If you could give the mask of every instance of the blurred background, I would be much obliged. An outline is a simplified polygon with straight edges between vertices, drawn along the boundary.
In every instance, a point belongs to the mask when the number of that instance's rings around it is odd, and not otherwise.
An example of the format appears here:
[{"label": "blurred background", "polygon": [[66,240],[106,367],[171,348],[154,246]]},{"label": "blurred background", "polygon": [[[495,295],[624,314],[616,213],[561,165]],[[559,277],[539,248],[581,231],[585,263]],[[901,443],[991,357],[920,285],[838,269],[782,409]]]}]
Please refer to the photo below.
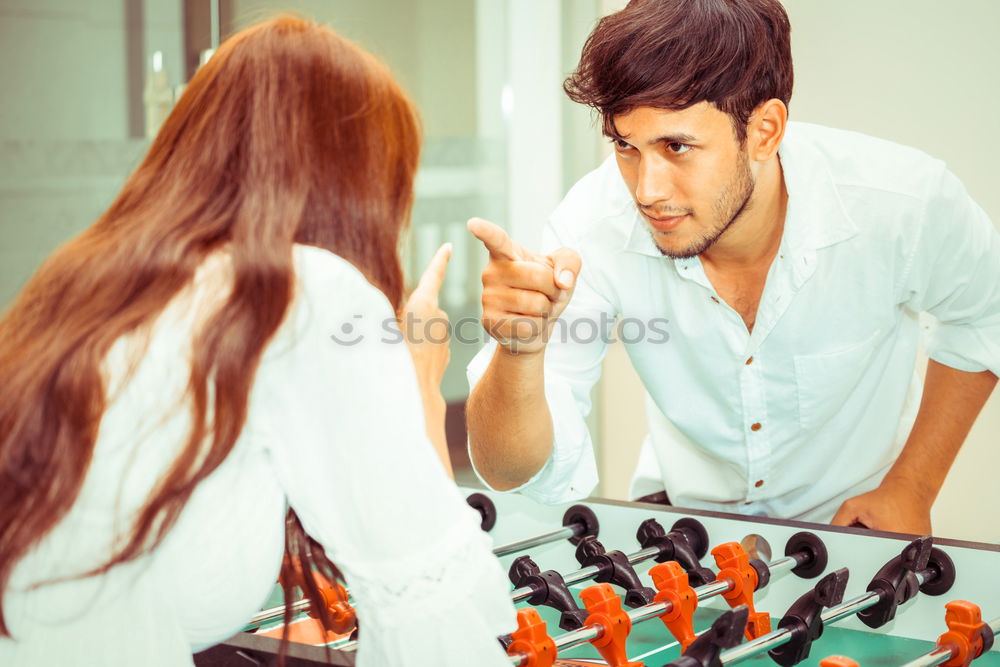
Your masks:
[{"label": "blurred background", "polygon": [[[416,101],[423,118],[425,138],[412,227],[403,250],[408,276],[413,280],[441,242],[453,242],[455,249],[442,300],[454,326],[452,361],[443,388],[449,404],[449,439],[460,480],[471,480],[464,444],[465,366],[485,337],[478,324],[480,275],[486,254],[465,231],[465,220],[473,214],[497,221],[525,246],[537,246],[546,217],[572,183],[599,163],[608,150],[589,112],[565,100],[560,83],[574,67],[583,41],[598,18],[625,5],[622,0],[0,0],[0,308],[8,303],[46,255],[101,215],[148,146],[149,139],[193,73],[225,36],[277,12],[292,11],[328,24],[382,58]],[[783,0],[792,21],[796,79],[790,117],[864,132],[921,148],[946,161],[996,223],[1000,223],[998,88],[1000,2],[969,0],[945,4],[935,0],[838,0]],[[934,509],[935,533],[949,537],[1000,542],[1000,521],[984,519],[1000,502],[1000,399],[994,396],[976,425]],[[643,391],[619,343],[609,353],[590,420],[603,477],[597,495],[623,499],[645,429]]]}]

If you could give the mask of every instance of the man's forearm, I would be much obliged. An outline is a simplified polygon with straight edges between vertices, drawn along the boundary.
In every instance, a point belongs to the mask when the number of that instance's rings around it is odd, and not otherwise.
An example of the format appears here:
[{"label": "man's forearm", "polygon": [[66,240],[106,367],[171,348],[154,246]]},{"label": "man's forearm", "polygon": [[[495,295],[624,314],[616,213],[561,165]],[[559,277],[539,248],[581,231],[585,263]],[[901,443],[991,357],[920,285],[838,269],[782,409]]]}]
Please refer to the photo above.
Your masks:
[{"label": "man's forearm", "polygon": [[489,367],[470,395],[467,406],[467,421],[472,461],[480,475],[495,489],[504,490],[516,487],[529,480],[544,464],[552,451],[553,427],[544,392],[544,352],[515,356],[499,345]]},{"label": "man's forearm", "polygon": [[977,373],[960,371],[931,360],[928,365],[921,404],[913,429],[900,455],[887,474],[883,484],[912,492],[915,498],[925,499],[928,508],[933,503],[958,452],[974,422],[997,382],[997,377],[988,371]]}]

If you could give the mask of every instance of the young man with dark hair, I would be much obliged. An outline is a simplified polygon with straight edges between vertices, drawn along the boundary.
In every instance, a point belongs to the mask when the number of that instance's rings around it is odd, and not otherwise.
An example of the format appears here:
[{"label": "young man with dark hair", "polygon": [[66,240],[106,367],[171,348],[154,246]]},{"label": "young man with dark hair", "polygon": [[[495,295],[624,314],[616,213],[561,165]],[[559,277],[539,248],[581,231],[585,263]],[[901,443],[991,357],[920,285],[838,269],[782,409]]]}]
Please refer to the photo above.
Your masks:
[{"label": "young man with dark hair", "polygon": [[[622,338],[647,391],[650,434],[644,455],[658,462],[657,488],[677,505],[918,533],[930,533],[930,508],[952,462],[1000,373],[1000,234],[942,163],[915,150],[857,134],[787,121],[793,81],[788,18],[778,0],[634,0],[623,10],[601,20],[584,47],[579,67],[564,85],[572,100],[597,108],[616,154],[575,186],[550,218],[541,255],[519,246],[491,222],[472,220],[469,227],[492,253],[483,277],[483,323],[494,339],[470,365],[469,433],[471,458],[481,478],[497,490],[516,490],[545,502],[561,502],[589,495],[598,480],[585,419],[615,317],[623,319]],[[928,350],[931,360],[921,386],[915,367],[921,311],[940,321]]]}]

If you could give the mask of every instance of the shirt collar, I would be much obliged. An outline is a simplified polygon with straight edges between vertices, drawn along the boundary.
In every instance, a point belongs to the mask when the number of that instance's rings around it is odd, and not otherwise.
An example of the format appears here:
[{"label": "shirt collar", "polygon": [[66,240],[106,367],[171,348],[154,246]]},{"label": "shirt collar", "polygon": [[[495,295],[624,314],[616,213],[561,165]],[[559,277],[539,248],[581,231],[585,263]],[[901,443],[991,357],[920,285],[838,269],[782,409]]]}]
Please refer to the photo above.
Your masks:
[{"label": "shirt collar", "polygon": [[779,154],[788,196],[784,233],[782,241],[784,247],[790,251],[817,250],[850,239],[858,233],[858,228],[845,209],[827,159],[820,150],[802,137],[802,129],[795,123],[790,123],[779,149]]},{"label": "shirt collar", "polygon": [[[782,243],[783,247],[790,252],[820,249],[848,239],[857,234],[857,226],[847,213],[841,200],[827,161],[821,152],[803,139],[795,123],[790,123],[778,152],[789,197]],[[631,227],[623,250],[657,258],[666,259],[656,247],[643,219],[634,206],[630,206]],[[687,260],[675,260],[675,263],[698,262],[697,257]]]},{"label": "shirt collar", "polygon": [[630,208],[630,213],[626,213],[632,217],[631,228],[625,244],[624,250],[657,258],[667,259],[657,248],[647,227],[645,222],[636,208],[634,204]]}]

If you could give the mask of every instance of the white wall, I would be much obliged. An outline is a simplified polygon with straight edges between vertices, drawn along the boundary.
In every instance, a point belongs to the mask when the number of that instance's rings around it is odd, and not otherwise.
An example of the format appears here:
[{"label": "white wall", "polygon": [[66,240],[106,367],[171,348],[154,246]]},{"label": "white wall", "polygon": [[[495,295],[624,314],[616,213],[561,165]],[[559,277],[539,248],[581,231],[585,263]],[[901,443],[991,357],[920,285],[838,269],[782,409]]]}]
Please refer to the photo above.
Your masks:
[{"label": "white wall", "polygon": [[[792,23],[797,85],[791,109],[794,118],[844,127],[912,145],[946,161],[993,220],[1000,226],[1000,195],[997,153],[1000,148],[1000,89],[996,73],[1000,62],[1000,41],[995,38],[1000,22],[1000,4],[992,0],[964,0],[947,4],[931,0],[840,0],[836,3],[819,3],[809,0],[785,0]],[[933,516],[935,531],[942,535],[1000,542],[1000,521],[985,519],[989,514],[974,509],[1000,505],[1000,486],[994,482],[1000,459],[1000,392],[995,393],[970,435],[936,503]]]},{"label": "white wall", "polygon": [[[1000,3],[990,0],[966,0],[947,4],[934,0],[840,0],[831,3],[812,0],[784,0],[791,22],[796,81],[790,108],[792,118],[855,130],[911,145],[945,160],[996,223],[1000,224],[1000,194],[997,155],[1000,150],[1000,89],[996,72],[1000,64],[1000,41],[994,36],[1000,23]],[[1000,524],[988,509],[1000,506],[1000,486],[994,481],[1000,462],[1000,395],[998,391],[987,405],[963,449],[937,501],[932,517],[937,535],[1000,542]],[[638,447],[644,434],[641,387],[622,350],[614,349],[609,355],[599,396],[601,451],[604,479],[601,491],[610,497],[624,497]]]}]

